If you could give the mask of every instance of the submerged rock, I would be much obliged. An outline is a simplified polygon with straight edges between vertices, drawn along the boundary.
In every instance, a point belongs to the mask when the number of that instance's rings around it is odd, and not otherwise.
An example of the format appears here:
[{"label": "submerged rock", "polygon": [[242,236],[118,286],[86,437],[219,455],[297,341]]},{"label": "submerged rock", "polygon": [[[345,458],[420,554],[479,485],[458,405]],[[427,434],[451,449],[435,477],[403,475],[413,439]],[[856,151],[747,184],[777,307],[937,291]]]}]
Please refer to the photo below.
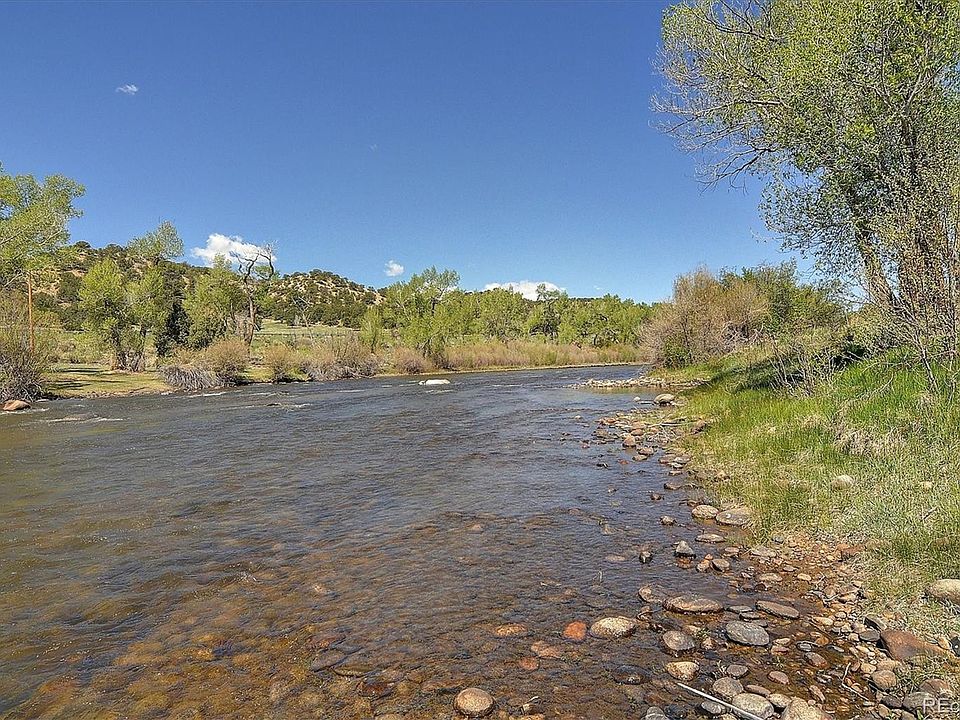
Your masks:
[{"label": "submerged rock", "polygon": [[633,634],[636,630],[638,626],[638,622],[631,618],[620,616],[601,618],[593,623],[589,629],[589,634],[595,638],[604,639],[619,639]]},{"label": "submerged rock", "polygon": [[494,704],[494,699],[488,692],[479,688],[470,687],[463,690],[456,696],[454,705],[458,712],[468,717],[472,717],[476,718],[483,717],[489,714],[493,708]]},{"label": "submerged rock", "polygon": [[749,646],[765,646],[770,642],[770,638],[765,629],[754,623],[736,620],[729,622],[725,628],[725,634],[732,641],[739,644]]},{"label": "submerged rock", "polygon": [[694,649],[695,645],[693,638],[683,632],[671,630],[664,633],[662,637],[662,641],[665,647],[674,653],[678,653],[690,651]]},{"label": "submerged rock", "polygon": [[694,679],[697,675],[699,671],[699,666],[696,662],[690,661],[678,661],[668,663],[665,667],[668,674],[672,677],[678,680],[689,681]]},{"label": "submerged rock", "polygon": [[742,693],[735,696],[731,703],[738,708],[766,720],[772,717],[776,712],[772,704],[764,697],[760,695],[752,693]]},{"label": "submerged rock", "polygon": [[723,606],[718,602],[708,598],[690,595],[683,595],[670,598],[663,604],[666,609],[674,612],[695,614],[700,613],[717,613],[722,612]]},{"label": "submerged rock", "polygon": [[3,403],[1,411],[12,412],[29,409],[31,407],[30,403],[23,400],[15,399],[10,399]]},{"label": "submerged rock", "polygon": [[756,603],[757,608],[762,611],[774,616],[786,619],[799,619],[800,613],[796,608],[772,601],[761,600]]},{"label": "submerged rock", "polygon": [[818,708],[809,704],[805,700],[798,698],[793,698],[786,707],[781,716],[781,720],[831,720],[831,717]]}]

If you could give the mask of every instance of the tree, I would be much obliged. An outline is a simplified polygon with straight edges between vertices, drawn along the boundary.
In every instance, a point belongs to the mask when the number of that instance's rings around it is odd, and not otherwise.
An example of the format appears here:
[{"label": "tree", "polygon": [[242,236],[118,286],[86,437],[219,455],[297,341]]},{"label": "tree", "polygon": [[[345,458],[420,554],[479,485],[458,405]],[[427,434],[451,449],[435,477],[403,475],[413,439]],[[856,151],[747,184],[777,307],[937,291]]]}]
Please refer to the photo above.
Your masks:
[{"label": "tree", "polygon": [[799,0],[698,0],[673,6],[664,14],[661,68],[667,83],[655,106],[677,118],[667,127],[686,148],[710,157],[703,174],[710,183],[754,173],[768,180],[763,207],[769,226],[780,234],[786,247],[814,255],[823,267],[842,276],[862,277],[869,299],[900,327],[925,359],[931,352],[955,360],[958,352],[958,300],[960,296],[960,201],[960,4],[938,0],[839,0],[829,4]]},{"label": "tree", "polygon": [[451,315],[442,309],[443,300],[454,292],[459,282],[459,275],[453,270],[438,271],[435,267],[431,267],[419,274],[415,274],[406,282],[399,282],[387,288],[384,303],[384,318],[390,325],[398,330],[404,343],[415,348],[423,354],[436,360],[442,360],[446,345],[451,335]]},{"label": "tree", "polygon": [[183,307],[189,319],[189,333],[187,342],[192,348],[205,348],[216,340],[229,334],[239,332],[244,311],[245,297],[230,263],[224,256],[218,256],[209,270],[198,275],[184,298]]},{"label": "tree", "polygon": [[135,238],[128,243],[127,247],[135,255],[145,260],[152,265],[156,265],[163,259],[170,260],[179,257],[183,254],[183,243],[175,226],[169,221],[162,221],[156,229],[143,236]]},{"label": "tree", "polygon": [[522,295],[506,288],[497,288],[483,292],[479,296],[479,320],[482,331],[489,337],[504,341],[518,337],[524,331],[524,325],[527,315],[527,304]]},{"label": "tree", "polygon": [[79,292],[80,306],[85,329],[94,336],[100,345],[112,353],[112,368],[137,369],[140,357],[134,357],[137,352],[131,352],[131,336],[135,323],[134,314],[131,309],[124,277],[117,263],[109,257],[93,265],[82,280]]},{"label": "tree", "polygon": [[52,257],[65,246],[69,238],[67,221],[82,214],[73,202],[84,194],[83,185],[61,175],[53,175],[40,182],[31,175],[7,175],[0,164],[0,290],[5,290],[25,280],[28,300],[28,317],[30,348],[34,346],[33,295],[33,281],[36,273],[50,268]]}]

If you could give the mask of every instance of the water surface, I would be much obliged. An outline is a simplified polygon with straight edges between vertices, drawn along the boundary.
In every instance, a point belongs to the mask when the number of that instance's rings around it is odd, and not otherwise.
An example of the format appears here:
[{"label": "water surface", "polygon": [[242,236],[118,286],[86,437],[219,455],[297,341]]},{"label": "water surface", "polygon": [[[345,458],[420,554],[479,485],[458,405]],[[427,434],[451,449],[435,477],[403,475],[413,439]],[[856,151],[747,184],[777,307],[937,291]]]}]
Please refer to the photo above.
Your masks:
[{"label": "water surface", "polygon": [[[730,590],[725,579],[676,568],[670,544],[694,537],[689,527],[663,528],[656,519],[665,512],[686,519],[679,496],[653,503],[649,493],[661,490],[667,471],[654,461],[633,462],[617,443],[587,445],[601,416],[635,406],[631,393],[602,393],[569,387],[588,377],[629,377],[636,367],[454,375],[447,386],[425,387],[408,378],[245,388],[210,394],[51,402],[34,411],[0,418],[0,710],[11,717],[360,718],[394,711],[410,718],[449,716],[453,691],[470,684],[487,688],[507,710],[536,696],[540,709],[573,717],[622,717],[636,710],[644,688],[620,683],[624,666],[651,673],[669,660],[658,648],[658,633],[646,632],[624,641],[563,642],[559,634],[569,621],[638,613],[637,587],[650,581],[721,597]],[[517,665],[537,640],[558,646],[564,655],[531,672]],[[504,623],[523,623],[530,636],[498,639],[493,630]],[[321,652],[340,663],[332,670],[310,670],[311,661]],[[654,563],[638,563],[641,546],[654,551]]]}]

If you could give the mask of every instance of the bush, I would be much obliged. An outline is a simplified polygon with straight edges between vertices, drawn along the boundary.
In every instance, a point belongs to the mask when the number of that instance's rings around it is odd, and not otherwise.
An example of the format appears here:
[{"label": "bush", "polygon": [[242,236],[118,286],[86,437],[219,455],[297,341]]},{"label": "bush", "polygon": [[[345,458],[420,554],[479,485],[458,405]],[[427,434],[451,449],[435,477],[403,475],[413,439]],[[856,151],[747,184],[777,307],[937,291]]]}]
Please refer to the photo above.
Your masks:
[{"label": "bush", "polygon": [[311,379],[317,381],[369,377],[377,374],[381,367],[381,361],[353,334],[345,336],[335,336],[322,343],[318,343],[313,349],[304,370]]},{"label": "bush", "polygon": [[166,383],[180,389],[194,391],[221,387],[224,383],[214,372],[195,365],[183,364],[170,364],[160,367],[160,373]]},{"label": "bush", "polygon": [[302,368],[303,363],[299,354],[295,349],[286,344],[275,344],[267,347],[263,354],[263,364],[268,369],[272,382],[285,382],[295,379],[295,373]]},{"label": "bush", "polygon": [[37,335],[34,349],[30,348],[30,333],[25,309],[18,297],[0,297],[0,371],[0,400],[13,399],[32,400],[41,394],[43,374],[49,369],[52,346],[46,334],[41,333]]},{"label": "bush", "polygon": [[433,369],[432,363],[416,350],[402,346],[394,349],[392,360],[392,364],[395,371],[405,374],[420,374]]},{"label": "bush", "polygon": [[249,348],[240,338],[224,338],[213,343],[205,349],[200,357],[200,367],[211,371],[226,384],[235,384],[241,381],[249,363]]}]

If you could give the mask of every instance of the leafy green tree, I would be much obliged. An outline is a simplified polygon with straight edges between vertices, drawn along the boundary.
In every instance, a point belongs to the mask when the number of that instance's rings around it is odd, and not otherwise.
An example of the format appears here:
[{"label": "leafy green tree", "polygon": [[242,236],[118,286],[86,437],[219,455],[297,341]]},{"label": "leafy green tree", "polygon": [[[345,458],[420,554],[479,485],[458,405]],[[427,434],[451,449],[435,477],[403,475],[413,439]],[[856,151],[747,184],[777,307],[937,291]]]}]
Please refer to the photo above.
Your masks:
[{"label": "leafy green tree", "polygon": [[502,341],[519,337],[523,333],[527,314],[527,304],[522,295],[505,288],[499,288],[483,292],[479,296],[479,320],[482,331],[486,336]]},{"label": "leafy green tree", "polygon": [[443,310],[443,300],[456,290],[460,276],[453,270],[438,271],[435,267],[430,267],[419,274],[415,274],[406,282],[399,282],[387,288],[383,304],[385,321],[399,332],[402,342],[437,361],[442,361],[445,348],[451,337],[451,315]]},{"label": "leafy green tree", "polygon": [[131,348],[131,338],[134,332],[136,322],[127,291],[125,279],[115,260],[108,258],[93,265],[82,280],[79,291],[80,309],[85,328],[103,347],[112,353],[112,367],[123,369],[136,369],[142,357],[137,355],[135,342]]},{"label": "leafy green tree", "polygon": [[183,254],[183,243],[175,226],[169,221],[162,221],[156,229],[140,237],[135,238],[128,243],[127,247],[134,255],[144,259],[152,265],[156,265],[163,259],[170,260],[179,257]]},{"label": "leafy green tree", "polygon": [[709,157],[704,174],[710,182],[752,174],[768,179],[763,207],[769,226],[782,235],[785,246],[810,254],[840,277],[862,278],[870,300],[911,338],[923,360],[938,352],[955,361],[960,347],[960,232],[960,67],[960,3],[935,0],[838,0],[829,4],[799,0],[697,0],[674,5],[664,14],[662,68],[668,86],[655,105],[677,119],[667,127],[689,149]]},{"label": "leafy green tree", "polygon": [[544,283],[537,286],[537,301],[527,320],[527,331],[532,334],[542,334],[550,339],[557,340],[559,336],[561,321],[570,306],[570,300],[566,293],[560,290],[550,290]]},{"label": "leafy green tree", "polygon": [[245,297],[230,263],[226,258],[218,256],[209,270],[197,276],[183,301],[183,308],[189,319],[188,345],[195,348],[204,348],[219,338],[239,332],[246,303]]},{"label": "leafy green tree", "polygon": [[182,277],[180,272],[168,272],[169,261],[183,254],[183,243],[174,225],[168,221],[162,221],[155,230],[130,241],[127,248],[132,257],[147,263],[139,280],[133,281],[129,290],[133,297],[133,314],[140,330],[140,345],[145,348],[148,334],[152,334],[157,354],[165,357],[176,344],[182,343],[185,338],[183,323],[184,313],[182,309]]}]

